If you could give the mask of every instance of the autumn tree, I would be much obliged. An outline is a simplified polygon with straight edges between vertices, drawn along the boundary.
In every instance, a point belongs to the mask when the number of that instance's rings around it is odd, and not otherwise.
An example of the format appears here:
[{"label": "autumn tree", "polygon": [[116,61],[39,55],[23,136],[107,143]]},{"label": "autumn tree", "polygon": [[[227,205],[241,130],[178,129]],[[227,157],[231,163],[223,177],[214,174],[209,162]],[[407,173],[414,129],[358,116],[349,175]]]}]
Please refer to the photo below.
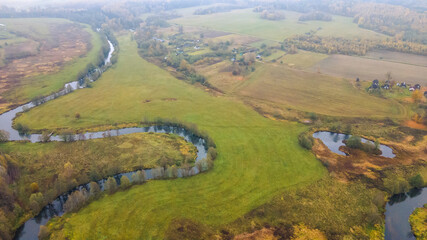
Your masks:
[{"label": "autumn tree", "polygon": [[248,52],[250,53],[245,53],[243,56],[243,60],[246,65],[249,65],[255,62],[256,56],[257,55],[253,52]]},{"label": "autumn tree", "polygon": [[0,142],[4,142],[8,141],[10,136],[9,133],[3,130],[0,130]]},{"label": "autumn tree", "polygon": [[422,99],[423,95],[421,92],[422,91],[416,90],[414,91],[413,91],[412,95],[412,99],[414,103],[420,103]]},{"label": "autumn tree", "polygon": [[90,197],[94,198],[98,197],[101,192],[101,190],[99,184],[95,182],[90,182],[89,185],[90,190],[89,195]]},{"label": "autumn tree", "polygon": [[29,201],[30,207],[34,214],[36,214],[41,210],[41,206],[42,206],[44,202],[44,198],[42,193],[38,192],[39,193],[34,193],[30,195]]},{"label": "autumn tree", "polygon": [[105,183],[105,185],[104,186],[106,191],[110,194],[114,193],[117,189],[117,184],[116,180],[112,177],[109,177]]},{"label": "autumn tree", "polygon": [[74,212],[79,210],[86,202],[88,198],[88,195],[86,189],[82,189],[81,191],[76,191],[69,195],[67,200],[64,205],[64,210],[67,212]]},{"label": "autumn tree", "polygon": [[35,193],[39,191],[39,185],[35,182],[34,182],[30,184],[30,188],[32,193]]},{"label": "autumn tree", "polygon": [[132,182],[135,184],[143,184],[141,183],[145,182],[146,178],[146,174],[144,170],[140,170],[138,171],[132,175]]},{"label": "autumn tree", "polygon": [[128,177],[124,175],[120,178],[120,183],[121,183],[120,187],[123,189],[125,189],[129,188],[131,184],[130,185],[130,181]]},{"label": "autumn tree", "polygon": [[42,240],[44,239],[48,239],[49,235],[50,235],[49,231],[47,227],[43,225],[41,225],[40,228],[38,236],[38,239]]}]

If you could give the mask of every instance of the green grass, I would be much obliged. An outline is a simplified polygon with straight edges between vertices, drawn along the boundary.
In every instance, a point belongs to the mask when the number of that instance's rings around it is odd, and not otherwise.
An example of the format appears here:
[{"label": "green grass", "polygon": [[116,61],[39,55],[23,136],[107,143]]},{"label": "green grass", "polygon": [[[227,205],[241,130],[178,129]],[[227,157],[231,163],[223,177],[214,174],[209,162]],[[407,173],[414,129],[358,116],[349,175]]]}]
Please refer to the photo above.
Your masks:
[{"label": "green grass", "polygon": [[251,75],[247,81],[240,86],[240,90],[236,91],[237,94],[263,101],[267,101],[277,104],[285,108],[292,108],[306,112],[314,112],[327,115],[353,117],[367,116],[374,117],[402,117],[406,111],[403,106],[396,101],[383,99],[369,95],[364,90],[360,91],[351,85],[349,81],[339,78],[332,77],[319,74],[291,69],[281,64],[260,64],[257,65],[257,70]]},{"label": "green grass", "polygon": [[[98,60],[98,55],[102,45],[102,40],[100,35],[96,33],[87,25],[83,25],[85,31],[89,32],[91,36],[91,42],[92,48],[82,57],[74,59],[61,68],[61,70],[57,72],[49,74],[39,75],[22,79],[19,88],[14,88],[2,94],[4,98],[12,102],[25,102],[30,100],[34,97],[42,95],[46,95],[59,90],[68,82],[75,81],[79,72],[85,69],[89,63],[94,63]],[[62,19],[0,19],[0,23],[5,23],[7,27],[13,30],[16,28],[23,33],[35,38],[50,39],[48,38],[53,37],[49,35],[49,24],[66,23],[70,23],[70,21]]]},{"label": "green grass", "polygon": [[172,20],[173,23],[184,25],[204,27],[222,31],[247,35],[269,40],[281,41],[291,36],[304,33],[321,28],[317,33],[322,36],[330,36],[347,38],[351,39],[356,37],[360,37],[372,39],[383,39],[385,36],[366,29],[359,28],[357,24],[353,23],[353,18],[338,16],[333,16],[333,20],[330,22],[317,21],[299,22],[300,13],[288,11],[285,11],[286,19],[279,21],[271,21],[259,18],[259,13],[252,12],[252,9],[244,9],[230,12],[207,15],[185,15],[185,17]]},{"label": "green grass", "polygon": [[[251,210],[269,201],[279,193],[289,188],[308,184],[325,176],[326,170],[309,151],[303,149],[298,145],[297,137],[299,133],[306,130],[305,126],[295,123],[274,122],[261,116],[245,105],[232,98],[211,96],[199,89],[174,78],[163,70],[145,61],[138,56],[135,42],[129,42],[129,36],[120,36],[119,40],[121,48],[117,65],[103,75],[101,79],[94,83],[93,89],[84,89],[32,109],[17,120],[35,129],[66,127],[74,128],[119,122],[139,122],[145,117],[175,118],[181,121],[193,123],[210,135],[217,145],[218,155],[213,169],[207,173],[184,179],[153,181],[141,186],[133,187],[128,191],[109,196],[91,204],[76,215],[70,215],[63,233],[72,235],[72,239],[99,239],[105,236],[111,239],[162,239],[170,221],[175,218],[189,218],[205,224],[216,226],[229,223]],[[65,116],[79,111],[82,117],[79,121]],[[161,100],[165,98],[177,98],[173,102]],[[148,98],[152,102],[144,103]]]}]

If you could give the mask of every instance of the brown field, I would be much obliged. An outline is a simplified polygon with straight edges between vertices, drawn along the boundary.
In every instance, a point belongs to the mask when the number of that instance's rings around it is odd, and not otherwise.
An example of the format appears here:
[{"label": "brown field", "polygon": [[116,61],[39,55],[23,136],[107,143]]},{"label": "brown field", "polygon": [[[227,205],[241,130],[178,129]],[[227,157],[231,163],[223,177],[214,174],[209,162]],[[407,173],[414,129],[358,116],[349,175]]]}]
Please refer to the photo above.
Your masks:
[{"label": "brown field", "polygon": [[[424,67],[407,64],[385,61],[352,56],[338,55],[333,55],[317,63],[310,69],[313,71],[320,71],[321,73],[344,78],[354,79],[358,77],[362,80],[367,80],[369,81],[375,79],[384,80],[386,72],[391,72],[394,80],[398,82],[405,82],[414,84],[418,83],[422,85],[427,85],[427,67]],[[409,61],[417,61],[419,56],[415,56]],[[403,59],[401,60],[408,61]]]},{"label": "brown field", "polygon": [[368,53],[365,57],[367,58],[385,61],[401,63],[425,67],[427,67],[427,57],[419,55],[404,53],[389,51],[380,50],[376,50]]},{"label": "brown field", "polygon": [[[53,24],[49,26],[49,31],[50,37],[44,39],[30,40],[26,42],[12,45],[5,50],[5,55],[20,52],[28,52],[28,57],[17,57],[6,62],[5,66],[0,67],[0,95],[7,91],[13,91],[13,89],[19,87],[22,80],[44,74],[48,74],[58,72],[62,66],[68,62],[86,54],[91,47],[90,42],[90,34],[79,25],[70,23],[63,23],[59,24]],[[4,107],[10,104],[8,101],[0,96],[0,107]]]}]

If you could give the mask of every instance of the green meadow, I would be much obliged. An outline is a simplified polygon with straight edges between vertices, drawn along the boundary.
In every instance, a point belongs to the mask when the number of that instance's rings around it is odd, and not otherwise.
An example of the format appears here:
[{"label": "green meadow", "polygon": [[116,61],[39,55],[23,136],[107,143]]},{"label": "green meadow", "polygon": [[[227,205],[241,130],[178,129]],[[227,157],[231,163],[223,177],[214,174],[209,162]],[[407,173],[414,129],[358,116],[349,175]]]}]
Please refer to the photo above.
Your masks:
[{"label": "green meadow", "polygon": [[[93,88],[83,89],[37,107],[19,117],[17,121],[27,125],[32,129],[80,128],[113,123],[138,122],[145,118],[162,117],[195,124],[210,135],[217,145],[218,155],[213,169],[206,173],[184,179],[153,181],[141,186],[135,186],[127,191],[104,197],[98,201],[92,203],[77,214],[67,215],[67,222],[61,232],[57,232],[51,237],[61,239],[65,236],[75,239],[162,239],[171,220],[178,218],[185,218],[213,226],[220,226],[231,222],[253,209],[269,201],[278,194],[294,187],[307,185],[326,176],[326,169],[315,158],[313,154],[299,146],[297,136],[307,128],[297,123],[272,121],[263,117],[236,99],[229,97],[215,97],[195,87],[178,80],[165,71],[142,59],[137,52],[136,43],[131,41],[129,35],[119,36],[120,50],[118,63],[103,75],[101,79],[94,83]],[[73,116],[76,111],[82,115],[78,121]],[[177,99],[171,102],[164,99]]]},{"label": "green meadow", "polygon": [[303,34],[310,31],[314,31],[318,30],[318,34],[322,36],[330,36],[347,38],[349,39],[362,37],[369,39],[384,39],[384,35],[368,30],[360,28],[354,23],[352,18],[333,15],[333,20],[329,22],[319,21],[311,21],[303,22],[297,21],[302,14],[290,11],[285,11],[286,19],[278,21],[271,21],[260,18],[258,13],[253,12],[252,9],[244,9],[229,12],[206,15],[190,15],[186,14],[185,17],[172,20],[173,23],[190,26],[204,27],[210,29],[233,33],[237,33],[274,41],[282,41],[286,38],[299,34]]}]

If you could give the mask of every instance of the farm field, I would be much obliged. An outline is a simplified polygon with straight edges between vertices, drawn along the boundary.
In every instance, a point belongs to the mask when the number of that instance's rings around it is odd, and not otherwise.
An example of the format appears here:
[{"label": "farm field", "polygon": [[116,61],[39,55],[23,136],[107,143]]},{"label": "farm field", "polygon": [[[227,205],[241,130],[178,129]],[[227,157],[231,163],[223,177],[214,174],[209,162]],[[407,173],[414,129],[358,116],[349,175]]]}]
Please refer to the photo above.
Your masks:
[{"label": "farm field", "polygon": [[427,58],[424,56],[405,53],[389,51],[381,50],[373,50],[375,51],[370,51],[365,57],[367,58],[385,61],[400,63],[403,63],[417,66],[426,67],[427,67]]},{"label": "farm field", "polygon": [[[31,110],[16,120],[29,126],[33,129],[66,127],[75,128],[118,122],[139,122],[145,117],[174,118],[185,122],[196,123],[201,130],[206,130],[216,143],[219,154],[214,169],[205,174],[186,179],[178,179],[167,181],[154,181],[126,192],[107,197],[90,205],[77,215],[70,218],[64,233],[73,231],[73,239],[91,235],[95,240],[103,235],[117,237],[125,233],[128,238],[161,238],[170,221],[177,217],[194,219],[208,225],[220,225],[232,221],[255,207],[267,202],[280,191],[285,191],[288,187],[307,184],[325,176],[325,170],[312,154],[299,146],[296,137],[305,127],[296,123],[287,123],[275,122],[264,118],[246,106],[230,98],[213,97],[197,88],[188,85],[174,78],[166,72],[140,58],[136,52],[136,44],[126,35],[119,38],[121,49],[117,66],[105,73],[101,79],[95,83],[93,88],[81,90]],[[78,121],[63,116],[78,110],[83,117]],[[165,98],[176,98],[173,102],[162,101]],[[145,228],[134,228],[143,221]],[[117,224],[121,225],[119,229],[108,227]],[[126,225],[122,225],[121,219],[127,219]],[[202,209],[216,209],[207,213]],[[150,103],[144,103],[146,99],[150,99]],[[45,113],[50,111],[49,118]],[[272,137],[277,141],[271,142]]]},{"label": "farm field", "polygon": [[358,77],[362,80],[367,81],[371,81],[374,79],[384,80],[386,72],[391,72],[393,76],[393,80],[397,82],[405,82],[413,84],[419,83],[423,85],[427,84],[427,80],[425,77],[427,74],[427,67],[423,67],[414,65],[393,62],[387,61],[370,59],[352,56],[338,55],[333,55],[316,64],[312,68],[313,71],[319,71],[324,74],[351,79],[355,79]]},{"label": "farm field", "polygon": [[332,22],[313,21],[305,22],[299,22],[298,19],[302,14],[290,11],[285,11],[286,19],[278,21],[271,21],[259,18],[259,13],[252,12],[252,9],[244,9],[242,10],[236,10],[229,12],[206,15],[194,15],[190,16],[186,15],[185,17],[172,20],[173,23],[184,25],[204,27],[210,29],[233,33],[237,33],[269,40],[278,41],[282,41],[286,38],[299,34],[303,34],[312,30],[319,30],[318,34],[322,36],[331,36],[349,38],[349,39],[362,36],[371,39],[383,39],[385,36],[372,31],[360,28],[354,23],[352,18],[337,16],[333,16]]},{"label": "farm field", "polygon": [[336,78],[320,74],[294,70],[280,64],[268,65],[258,65],[257,71],[249,76],[248,81],[241,85],[237,92],[239,95],[279,104],[306,112],[315,112],[321,114],[336,116],[349,116],[353,117],[362,116],[381,117],[388,116],[399,117],[404,113],[403,106],[395,102],[371,96],[366,93],[354,91],[354,87],[346,80],[340,78]]},{"label": "farm field", "polygon": [[62,88],[65,83],[76,80],[78,73],[84,69],[90,63],[96,63],[101,49],[102,41],[99,35],[94,32],[87,26],[76,24],[64,19],[0,19],[0,22],[5,25],[6,30],[14,33],[2,39],[4,52],[3,57],[4,66],[0,68],[0,112],[3,112],[14,106],[30,100],[34,97],[41,95],[47,95]]}]

